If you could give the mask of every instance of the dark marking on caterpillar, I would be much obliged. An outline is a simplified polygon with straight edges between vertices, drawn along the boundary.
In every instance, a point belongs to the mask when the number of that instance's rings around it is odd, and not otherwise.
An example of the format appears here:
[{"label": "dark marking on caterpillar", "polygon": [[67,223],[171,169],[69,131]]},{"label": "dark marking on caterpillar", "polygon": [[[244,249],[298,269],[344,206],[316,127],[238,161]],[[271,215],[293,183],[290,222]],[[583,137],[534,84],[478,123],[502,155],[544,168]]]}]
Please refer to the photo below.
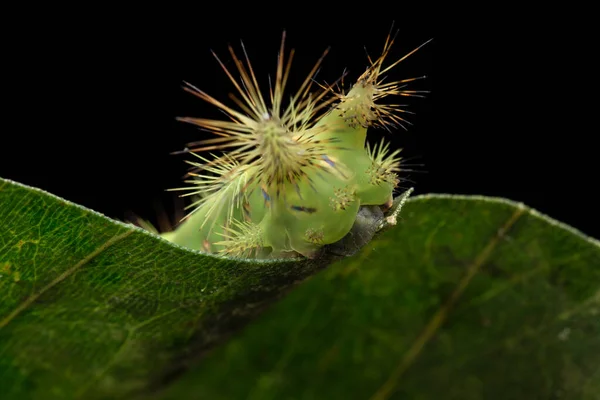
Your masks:
[{"label": "dark marking on caterpillar", "polygon": [[317,211],[317,209],[312,207],[307,207],[301,206],[291,205],[291,209],[297,211],[306,212],[310,214],[311,214]]},{"label": "dark marking on caterpillar", "polygon": [[265,207],[270,207],[271,198],[263,187],[262,189],[261,187],[261,191],[264,201]]},{"label": "dark marking on caterpillar", "polygon": [[331,167],[335,167],[335,162],[328,157],[329,156],[323,155],[322,157],[326,163],[330,165]]}]

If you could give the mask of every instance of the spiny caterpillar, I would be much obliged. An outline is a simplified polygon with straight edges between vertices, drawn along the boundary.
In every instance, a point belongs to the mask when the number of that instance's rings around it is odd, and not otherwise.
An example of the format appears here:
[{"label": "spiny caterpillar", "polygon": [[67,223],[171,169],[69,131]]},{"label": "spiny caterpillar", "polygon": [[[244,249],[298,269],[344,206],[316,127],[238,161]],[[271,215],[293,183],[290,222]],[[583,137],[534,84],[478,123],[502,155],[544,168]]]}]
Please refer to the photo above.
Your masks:
[{"label": "spiny caterpillar", "polygon": [[[369,66],[346,93],[337,82],[331,85],[315,84],[314,77],[328,51],[319,59],[297,91],[283,107],[284,94],[294,52],[285,60],[283,33],[273,86],[269,80],[269,98],[265,99],[243,44],[243,60],[238,57],[230,45],[229,50],[240,78],[236,79],[214,52],[214,56],[237,91],[237,96],[230,95],[238,109],[231,107],[186,82],[184,89],[216,107],[226,114],[226,120],[185,117],[178,119],[213,133],[213,137],[190,144],[186,151],[195,157],[196,161],[188,161],[193,167],[186,182],[192,186],[172,189],[188,191],[182,196],[193,196],[197,199],[187,208],[193,208],[174,231],[162,233],[163,237],[177,244],[206,252],[247,258],[283,257],[295,254],[312,258],[322,246],[340,241],[352,228],[360,208],[366,206],[380,206],[384,211],[392,207],[393,193],[399,182],[400,162],[399,149],[390,153],[389,144],[383,140],[372,147],[366,141],[367,128],[377,126],[390,130],[407,122],[402,115],[408,112],[399,104],[379,104],[379,100],[387,96],[420,96],[420,91],[406,89],[407,84],[423,77],[387,82],[384,75],[426,43],[384,68],[384,62],[395,40],[388,34],[381,56],[374,60],[368,57]],[[211,152],[204,156],[198,152]]]}]

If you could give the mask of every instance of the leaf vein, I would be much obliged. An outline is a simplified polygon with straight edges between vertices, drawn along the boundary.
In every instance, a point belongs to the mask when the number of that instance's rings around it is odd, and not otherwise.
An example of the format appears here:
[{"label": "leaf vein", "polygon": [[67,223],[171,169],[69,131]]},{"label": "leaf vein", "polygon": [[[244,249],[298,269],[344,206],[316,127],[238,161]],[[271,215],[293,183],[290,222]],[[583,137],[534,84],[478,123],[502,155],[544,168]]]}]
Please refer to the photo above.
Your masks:
[{"label": "leaf vein", "polygon": [[0,329],[4,328],[7,325],[16,317],[28,307],[36,301],[39,297],[52,288],[74,273],[98,255],[116,243],[125,238],[134,232],[132,229],[122,234],[115,236],[107,241],[89,254],[76,264],[64,272],[37,292],[26,299],[8,315],[0,321]]},{"label": "leaf vein", "polygon": [[412,365],[426,345],[437,332],[443,324],[453,306],[464,291],[472,279],[477,273],[492,253],[496,246],[514,224],[523,214],[527,209],[522,206],[515,210],[515,211],[507,221],[497,232],[469,266],[465,275],[458,284],[454,291],[449,298],[433,316],[422,332],[413,343],[400,362],[380,388],[373,395],[370,400],[384,400],[390,397],[395,389],[398,381],[407,369]]}]

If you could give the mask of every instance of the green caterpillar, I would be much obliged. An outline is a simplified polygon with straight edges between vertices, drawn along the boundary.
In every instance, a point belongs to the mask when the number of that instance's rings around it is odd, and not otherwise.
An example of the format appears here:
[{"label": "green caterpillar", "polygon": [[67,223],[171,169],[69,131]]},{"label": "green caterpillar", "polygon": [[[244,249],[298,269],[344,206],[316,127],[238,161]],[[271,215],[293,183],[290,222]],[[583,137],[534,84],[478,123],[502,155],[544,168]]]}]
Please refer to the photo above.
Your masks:
[{"label": "green caterpillar", "polygon": [[[245,63],[228,47],[242,81],[237,80],[215,54],[217,60],[235,87],[240,98],[232,96],[239,109],[232,108],[187,83],[185,89],[222,110],[230,120],[217,120],[197,118],[178,118],[214,133],[214,137],[194,143],[189,152],[199,160],[188,162],[195,167],[191,174],[190,187],[172,189],[189,191],[183,196],[196,196],[197,200],[189,206],[193,209],[174,231],[161,234],[164,238],[180,245],[207,252],[239,257],[281,257],[298,254],[313,258],[322,246],[338,242],[351,230],[360,208],[366,206],[380,206],[384,210],[391,208],[400,169],[399,149],[390,153],[389,146],[384,140],[372,147],[366,141],[367,129],[375,125],[389,129],[405,122],[401,105],[377,103],[385,96],[419,96],[419,91],[404,89],[407,84],[423,77],[384,83],[383,75],[427,43],[427,42],[385,68],[383,64],[394,41],[389,35],[386,39],[381,56],[375,60],[369,59],[369,66],[347,93],[340,91],[337,85],[319,85],[314,91],[313,78],[327,52],[320,58],[299,89],[284,109],[282,103],[293,54],[284,61],[285,32],[281,44],[274,84],[270,89],[268,103],[263,96],[245,49],[244,54]],[[222,150],[220,155],[210,153],[210,157],[201,156],[199,152]]]}]

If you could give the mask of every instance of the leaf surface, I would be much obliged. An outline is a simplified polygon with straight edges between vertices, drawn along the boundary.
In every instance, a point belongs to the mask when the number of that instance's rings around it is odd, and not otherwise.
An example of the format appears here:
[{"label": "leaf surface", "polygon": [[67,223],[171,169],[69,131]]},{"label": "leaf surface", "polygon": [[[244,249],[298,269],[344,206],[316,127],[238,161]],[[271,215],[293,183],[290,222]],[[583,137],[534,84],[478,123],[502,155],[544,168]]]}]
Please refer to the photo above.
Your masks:
[{"label": "leaf surface", "polygon": [[0,384],[3,399],[124,398],[168,381],[212,346],[243,325],[263,308],[291,287],[323,266],[326,262],[270,261],[245,261],[205,255],[176,246],[150,233],[127,224],[121,223],[42,191],[0,178]]},{"label": "leaf surface", "polygon": [[[202,399],[323,399],[345,398],[376,399],[496,399],[546,398],[595,399],[600,391],[600,247],[597,241],[519,204],[491,198],[434,195],[409,198],[396,226],[375,239],[355,255],[335,262],[333,258],[314,261],[243,261],[205,255],[176,246],[138,228],[123,224],[44,192],[0,178],[0,377],[3,399],[125,398]],[[286,294],[284,298],[261,315],[261,310]],[[287,292],[310,275],[310,280]]]},{"label": "leaf surface", "polygon": [[441,399],[599,399],[600,390],[600,247],[597,241],[521,205],[504,200],[476,197],[430,195],[411,198],[404,207],[397,226],[371,242],[354,257],[339,261],[300,286],[159,396],[163,399]]}]

